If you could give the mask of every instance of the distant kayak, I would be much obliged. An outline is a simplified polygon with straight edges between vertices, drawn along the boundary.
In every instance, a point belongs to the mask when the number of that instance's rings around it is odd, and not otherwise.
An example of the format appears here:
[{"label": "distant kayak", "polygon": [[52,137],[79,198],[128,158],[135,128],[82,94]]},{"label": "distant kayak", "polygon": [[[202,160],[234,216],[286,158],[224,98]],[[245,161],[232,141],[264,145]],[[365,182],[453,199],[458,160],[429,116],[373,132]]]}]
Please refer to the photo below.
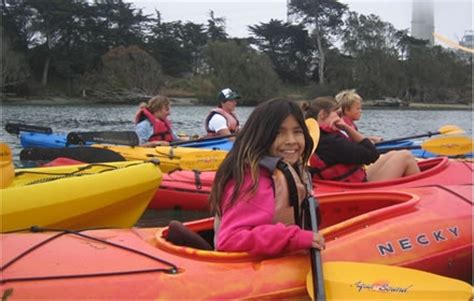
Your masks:
[{"label": "distant kayak", "polygon": [[207,149],[220,150],[229,151],[233,146],[233,141],[227,138],[219,138],[217,139],[208,140],[202,139],[201,139],[178,144],[184,147],[203,148]]},{"label": "distant kayak", "polygon": [[21,144],[23,148],[32,148],[36,147],[47,148],[57,148],[64,147],[68,146],[67,139],[67,134],[54,133],[48,134],[44,133],[28,132],[21,132],[19,136]]},{"label": "distant kayak", "polygon": [[[68,134],[58,133],[49,133],[27,132],[23,131],[19,133],[20,142],[23,148],[60,148],[78,145],[80,144],[71,143],[68,138]],[[184,142],[182,142],[178,145],[182,147],[187,147],[208,149],[229,151],[233,146],[233,142],[227,138],[218,138],[220,139],[204,140],[206,139]],[[79,145],[91,145],[99,141],[85,141]],[[124,143],[124,145],[129,145],[129,143]],[[100,133],[99,131],[94,133]],[[128,142],[126,139],[124,142]],[[107,144],[107,141],[103,142]]]},{"label": "distant kayak", "polygon": [[411,146],[414,142],[410,140],[401,140],[403,141],[391,142],[386,142],[388,143],[381,142],[376,144],[376,147],[378,151],[384,151],[392,148],[399,147]]}]

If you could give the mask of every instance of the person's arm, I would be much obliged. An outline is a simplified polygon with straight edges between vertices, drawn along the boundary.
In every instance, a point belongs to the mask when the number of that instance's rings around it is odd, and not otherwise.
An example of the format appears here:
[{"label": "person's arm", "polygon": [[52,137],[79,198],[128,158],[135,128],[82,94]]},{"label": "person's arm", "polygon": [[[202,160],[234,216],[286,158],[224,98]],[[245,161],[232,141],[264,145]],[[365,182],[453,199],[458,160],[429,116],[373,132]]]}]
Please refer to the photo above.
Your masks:
[{"label": "person's arm", "polygon": [[[311,231],[303,230],[296,225],[291,225],[287,226],[281,223],[273,224],[272,221],[275,209],[273,183],[269,175],[260,177],[258,189],[255,195],[237,201],[232,207],[225,209],[221,219],[220,226],[216,243],[216,249],[220,251],[244,251],[254,255],[266,255],[271,256],[286,252],[311,248],[314,234]],[[229,196],[233,188],[233,185],[228,185],[225,196]],[[250,185],[250,178],[243,186],[244,189]]]},{"label": "person's arm", "polygon": [[356,130],[356,128],[348,124],[343,120],[345,119],[340,119],[336,121],[334,126],[337,128],[342,130],[346,132],[350,139],[351,138],[354,142],[358,143],[365,139],[366,137]]},{"label": "person's arm", "polygon": [[[215,131],[217,136],[223,136],[230,135],[231,133],[227,126],[227,120],[222,115],[218,114],[214,114],[210,120],[209,123],[209,128],[214,131]],[[231,140],[235,140],[234,136],[229,138]]]}]

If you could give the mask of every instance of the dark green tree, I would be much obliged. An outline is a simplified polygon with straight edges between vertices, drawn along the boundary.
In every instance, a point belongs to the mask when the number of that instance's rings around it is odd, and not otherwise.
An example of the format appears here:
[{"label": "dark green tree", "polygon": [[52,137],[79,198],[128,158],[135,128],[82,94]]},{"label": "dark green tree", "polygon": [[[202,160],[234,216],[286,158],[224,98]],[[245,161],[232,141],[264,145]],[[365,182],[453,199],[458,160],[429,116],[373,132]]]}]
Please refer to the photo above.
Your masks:
[{"label": "dark green tree", "polygon": [[28,67],[27,61],[22,52],[14,50],[10,37],[5,34],[2,26],[0,26],[1,42],[1,51],[2,55],[1,62],[1,86],[2,91],[22,84],[26,81],[30,74],[29,65]]},{"label": "dark green tree", "polygon": [[207,27],[207,35],[209,40],[212,41],[224,41],[226,40],[228,35],[227,34],[225,28],[225,18],[221,17],[215,17],[214,12],[215,11],[211,10],[209,12],[209,17]]},{"label": "dark green tree", "polygon": [[168,22],[162,22],[159,17],[151,29],[151,34],[148,40],[148,49],[158,60],[163,67],[165,73],[172,76],[178,77],[198,72],[201,62],[201,53],[203,48],[207,41],[206,33],[203,25],[190,22],[184,24],[180,21]]},{"label": "dark green tree", "polygon": [[324,86],[325,82],[325,63],[326,59],[325,55],[328,48],[332,45],[331,36],[336,34],[339,30],[343,23],[342,17],[347,10],[347,5],[341,3],[336,0],[291,0],[289,3],[290,14],[294,16],[312,31],[311,34],[315,46],[318,50],[318,55],[317,60],[319,84]]},{"label": "dark green tree", "polygon": [[[239,92],[242,96],[241,104],[246,105],[254,105],[274,96],[278,95],[279,80],[277,75],[273,69],[270,60],[266,54],[262,54],[253,49],[244,41],[228,41],[226,42],[215,42],[209,43],[206,49],[206,53],[207,63],[210,68],[209,75],[213,83],[217,90],[225,87],[231,87]],[[214,100],[215,95],[208,96]]]},{"label": "dark green tree", "polygon": [[251,42],[259,48],[259,50],[267,54],[271,60],[275,70],[283,81],[292,83],[303,84],[307,82],[313,72],[311,62],[314,49],[313,44],[307,32],[302,25],[294,25],[277,20],[272,19],[269,23],[260,23],[260,25],[248,26],[251,33]]},{"label": "dark green tree", "polygon": [[403,37],[403,33],[395,29],[390,23],[384,22],[377,16],[373,15],[363,15],[350,11],[345,21],[345,26],[341,36],[342,45],[342,49],[346,55],[353,58],[353,62],[348,70],[353,78],[353,83],[365,97],[376,98],[387,96],[399,96],[403,82],[404,73],[400,60],[402,52],[400,45],[400,38]]},{"label": "dark green tree", "polygon": [[121,46],[112,49],[101,57],[101,63],[98,71],[86,74],[82,79],[82,83],[84,88],[89,94],[104,100],[108,100],[116,102],[120,101],[125,102],[139,98],[146,98],[157,93],[164,81],[161,66],[150,54],[136,46],[131,46],[125,47]]}]

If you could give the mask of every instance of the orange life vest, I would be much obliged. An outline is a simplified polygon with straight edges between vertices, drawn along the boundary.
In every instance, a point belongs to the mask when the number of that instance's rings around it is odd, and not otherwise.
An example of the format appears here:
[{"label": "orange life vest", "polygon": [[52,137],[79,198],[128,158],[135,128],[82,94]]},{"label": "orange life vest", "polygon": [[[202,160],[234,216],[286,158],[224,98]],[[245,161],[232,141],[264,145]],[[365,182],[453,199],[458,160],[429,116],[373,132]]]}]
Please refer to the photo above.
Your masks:
[{"label": "orange life vest", "polygon": [[209,128],[209,122],[212,117],[216,114],[219,114],[223,116],[226,120],[227,126],[232,135],[233,134],[237,132],[239,127],[239,122],[235,114],[227,112],[221,108],[216,108],[212,110],[211,111],[206,118],[205,122],[205,126],[207,133],[208,136],[215,136],[218,134],[217,133]]},{"label": "orange life vest", "polygon": [[272,173],[272,177],[274,184],[275,206],[275,214],[273,218],[273,223],[282,223],[286,225],[295,224],[300,224],[301,220],[301,209],[303,201],[312,191],[308,192],[308,183],[311,183],[311,178],[307,171],[300,170],[299,172],[289,164],[279,158],[269,157],[265,157],[259,164],[264,167]]},{"label": "orange life vest", "polygon": [[172,142],[173,139],[170,122],[167,119],[163,120],[156,118],[148,109],[144,108],[137,112],[135,119],[135,123],[137,124],[145,119],[145,118],[149,120],[153,127],[153,135],[147,141],[165,141]]}]

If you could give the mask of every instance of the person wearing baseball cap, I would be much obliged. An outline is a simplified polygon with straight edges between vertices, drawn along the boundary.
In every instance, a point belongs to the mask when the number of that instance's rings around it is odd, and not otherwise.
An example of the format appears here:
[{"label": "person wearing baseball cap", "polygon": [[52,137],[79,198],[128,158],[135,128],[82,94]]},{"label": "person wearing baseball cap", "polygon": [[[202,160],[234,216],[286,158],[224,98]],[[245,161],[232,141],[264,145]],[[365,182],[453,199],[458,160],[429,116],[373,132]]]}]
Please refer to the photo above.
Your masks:
[{"label": "person wearing baseball cap", "polygon": [[229,88],[225,88],[220,91],[217,96],[217,107],[210,111],[205,121],[205,125],[206,131],[208,136],[228,136],[237,133],[239,129],[239,122],[237,117],[234,112],[237,104],[238,99],[240,99],[240,95],[236,92]]}]

